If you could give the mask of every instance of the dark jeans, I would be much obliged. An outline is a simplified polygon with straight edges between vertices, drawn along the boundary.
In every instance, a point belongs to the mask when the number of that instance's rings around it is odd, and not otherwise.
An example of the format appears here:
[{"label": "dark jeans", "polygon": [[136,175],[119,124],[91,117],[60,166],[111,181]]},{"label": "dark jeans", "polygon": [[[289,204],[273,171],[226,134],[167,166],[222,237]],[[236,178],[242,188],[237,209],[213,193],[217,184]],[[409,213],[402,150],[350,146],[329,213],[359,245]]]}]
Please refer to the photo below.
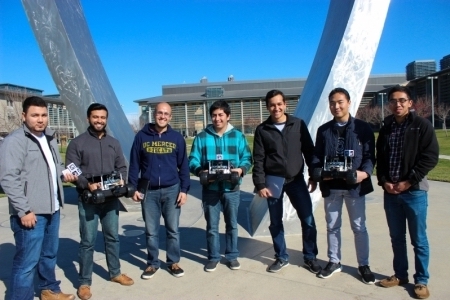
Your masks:
[{"label": "dark jeans", "polygon": [[160,262],[158,258],[159,254],[159,238],[160,218],[163,217],[166,230],[166,261],[169,266],[180,261],[180,244],[179,221],[181,210],[177,203],[177,199],[180,192],[180,185],[176,184],[170,187],[153,190],[148,190],[143,201],[141,202],[144,221],[145,225],[147,252],[147,265],[156,268],[160,268]]},{"label": "dark jeans", "polygon": [[396,278],[404,279],[408,279],[408,263],[406,243],[406,226],[408,223],[408,229],[412,245],[413,245],[415,256],[415,270],[414,279],[415,283],[427,284],[429,277],[428,269],[429,261],[429,246],[426,231],[426,224],[428,200],[427,191],[414,190],[395,195],[384,192],[384,206],[391,239],[394,256],[393,261],[393,266]]},{"label": "dark jeans", "polygon": [[39,277],[39,290],[45,290],[60,291],[60,281],[56,281],[55,272],[59,242],[59,236],[60,214],[59,210],[52,214],[36,215],[37,221],[34,228],[27,228],[22,225],[20,219],[17,215],[10,216],[10,225],[14,235],[16,250],[13,260],[13,264],[9,290],[10,299],[18,299],[23,300],[34,299],[34,276],[36,269]]},{"label": "dark jeans", "polygon": [[225,251],[225,258],[229,261],[236,260],[240,254],[237,247],[238,239],[238,229],[237,218],[240,199],[240,191],[226,192],[221,192],[203,189],[202,194],[202,201],[204,213],[207,224],[206,233],[208,256],[208,260],[213,261],[220,261],[220,241],[219,230],[220,212],[223,211],[226,226],[225,229],[226,242]]},{"label": "dark jeans", "polygon": [[79,285],[92,285],[93,260],[94,250],[96,242],[98,225],[99,219],[102,226],[102,231],[104,238],[105,250],[107,265],[111,279],[121,274],[120,269],[119,253],[120,249],[120,243],[118,233],[119,199],[114,199],[101,204],[97,204],[85,203],[80,200],[78,204],[79,210],[79,220],[80,242],[78,256],[79,254]]},{"label": "dark jeans", "polygon": [[284,185],[280,198],[267,198],[270,217],[270,224],[269,229],[272,237],[275,253],[275,257],[285,261],[289,261],[289,256],[287,252],[284,234],[284,228],[282,219],[283,215],[283,196],[285,192],[289,198],[291,203],[296,210],[299,218],[301,222],[302,230],[303,254],[304,260],[308,260],[315,259],[318,253],[317,244],[317,232],[312,207],[311,199],[304,178],[300,177]]}]

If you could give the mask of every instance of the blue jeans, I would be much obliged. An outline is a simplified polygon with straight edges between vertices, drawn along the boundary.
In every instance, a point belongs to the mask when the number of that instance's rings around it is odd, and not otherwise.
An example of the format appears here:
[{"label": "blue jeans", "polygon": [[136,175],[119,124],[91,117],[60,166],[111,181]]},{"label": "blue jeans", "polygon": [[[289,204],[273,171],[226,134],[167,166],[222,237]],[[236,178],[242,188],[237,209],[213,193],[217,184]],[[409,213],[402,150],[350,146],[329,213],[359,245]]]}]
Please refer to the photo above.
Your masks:
[{"label": "blue jeans", "polygon": [[353,233],[358,265],[361,266],[369,265],[369,238],[365,223],[366,219],[365,210],[365,196],[355,197],[351,197],[349,191],[345,190],[332,190],[330,192],[330,196],[324,198],[325,215],[327,226],[328,257],[331,262],[338,263],[341,261],[341,236],[342,214],[342,208],[344,200],[349,215],[350,223]]},{"label": "blue jeans", "polygon": [[220,241],[219,230],[220,212],[223,211],[226,226],[225,229],[226,242],[225,253],[225,257],[229,262],[237,259],[239,255],[237,244],[238,242],[238,229],[237,218],[240,201],[240,191],[224,192],[202,189],[202,202],[206,223],[207,221],[206,236],[207,241],[208,261],[220,261]]},{"label": "blue jeans", "polygon": [[283,215],[283,195],[286,193],[295,209],[300,220],[302,229],[303,255],[305,261],[315,259],[318,253],[317,244],[317,232],[312,207],[311,199],[305,182],[302,176],[295,179],[295,180],[284,185],[280,198],[273,198],[271,197],[267,198],[270,218],[270,223],[269,228],[272,238],[275,253],[275,257],[284,261],[289,261],[289,256],[287,252],[284,234],[284,228],[282,219]]},{"label": "blue jeans", "polygon": [[34,228],[27,228],[22,225],[20,219],[17,215],[10,216],[10,225],[14,235],[16,250],[13,260],[12,271],[9,292],[11,299],[18,299],[23,300],[34,299],[34,276],[36,268],[39,278],[39,290],[50,290],[56,292],[60,292],[60,281],[56,281],[55,272],[59,242],[59,236],[60,214],[59,210],[52,214],[48,214],[36,215],[37,221]]},{"label": "blue jeans", "polygon": [[415,283],[427,284],[429,277],[428,269],[429,261],[429,246],[426,231],[426,224],[428,200],[427,191],[417,190],[411,190],[395,195],[384,192],[384,207],[390,234],[394,257],[393,260],[393,266],[396,278],[404,279],[408,279],[408,262],[406,244],[406,224],[408,224],[408,228],[415,255],[415,270],[414,279]]},{"label": "blue jeans", "polygon": [[180,261],[180,244],[179,221],[181,210],[177,203],[177,199],[180,192],[180,185],[176,184],[166,188],[162,188],[153,190],[149,189],[141,203],[142,207],[143,218],[145,223],[145,227],[147,251],[147,265],[156,268],[160,268],[160,262],[158,258],[159,254],[159,240],[160,218],[163,217],[166,231],[166,262],[169,266]]},{"label": "blue jeans", "polygon": [[118,232],[119,202],[117,198],[101,204],[84,203],[83,201],[79,201],[78,205],[79,211],[79,220],[80,242],[78,256],[79,254],[79,285],[92,285],[93,259],[94,250],[96,242],[98,225],[99,219],[102,226],[102,231],[104,238],[105,250],[107,265],[111,279],[121,274],[119,257],[120,247]]}]

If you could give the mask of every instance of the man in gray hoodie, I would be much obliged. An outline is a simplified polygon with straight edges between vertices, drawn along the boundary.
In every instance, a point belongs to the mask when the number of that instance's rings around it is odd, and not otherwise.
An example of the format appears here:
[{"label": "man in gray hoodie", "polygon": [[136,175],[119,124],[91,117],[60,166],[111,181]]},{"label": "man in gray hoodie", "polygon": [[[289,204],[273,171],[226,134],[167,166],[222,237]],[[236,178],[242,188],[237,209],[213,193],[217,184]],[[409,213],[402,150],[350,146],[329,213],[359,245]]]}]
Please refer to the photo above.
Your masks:
[{"label": "man in gray hoodie", "polygon": [[69,182],[76,181],[77,177],[69,173],[62,175],[64,166],[60,156],[57,143],[52,130],[48,128],[48,115],[47,104],[42,98],[34,96],[24,100],[22,114],[23,126],[13,132],[5,138],[0,147],[0,184],[8,197],[11,228],[14,234],[16,248],[16,252],[14,257],[9,289],[10,299],[34,299],[34,276],[36,269],[39,276],[39,288],[41,292],[41,299],[47,300],[54,299],[75,299],[74,295],[62,293],[59,286],[60,281],[56,280],[55,271],[59,240],[60,209],[64,203],[64,196],[62,181]]}]

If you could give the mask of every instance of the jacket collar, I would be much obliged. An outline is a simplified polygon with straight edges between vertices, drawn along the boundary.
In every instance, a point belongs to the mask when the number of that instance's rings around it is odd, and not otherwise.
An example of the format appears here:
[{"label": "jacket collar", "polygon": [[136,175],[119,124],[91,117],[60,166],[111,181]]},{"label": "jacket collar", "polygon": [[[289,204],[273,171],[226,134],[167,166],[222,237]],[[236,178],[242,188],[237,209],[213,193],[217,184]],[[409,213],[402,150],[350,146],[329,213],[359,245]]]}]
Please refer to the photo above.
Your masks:
[{"label": "jacket collar", "polygon": [[[286,117],[286,121],[285,124],[288,125],[294,123],[294,119],[295,117],[289,114],[285,113]],[[273,125],[275,124],[272,120],[270,115],[266,120],[265,123],[268,125]]]},{"label": "jacket collar", "polygon": [[[395,118],[393,114],[392,114],[388,116],[384,119],[384,124],[385,126],[390,125],[394,122],[395,122]],[[406,119],[406,121],[410,122],[414,121],[413,120],[417,115],[415,111],[414,110],[410,110]]]},{"label": "jacket collar", "polygon": [[[95,132],[91,127],[90,125],[87,129],[87,132],[92,136],[96,138],[98,138],[98,136]],[[107,134],[107,132],[105,128],[104,131],[104,135],[100,138],[103,139]]]},{"label": "jacket collar", "polygon": [[[44,133],[47,137],[48,138],[53,138],[53,137],[55,133],[55,131],[47,126],[44,131]],[[24,132],[28,135],[28,134],[32,134],[29,128],[24,124],[22,124]]]}]

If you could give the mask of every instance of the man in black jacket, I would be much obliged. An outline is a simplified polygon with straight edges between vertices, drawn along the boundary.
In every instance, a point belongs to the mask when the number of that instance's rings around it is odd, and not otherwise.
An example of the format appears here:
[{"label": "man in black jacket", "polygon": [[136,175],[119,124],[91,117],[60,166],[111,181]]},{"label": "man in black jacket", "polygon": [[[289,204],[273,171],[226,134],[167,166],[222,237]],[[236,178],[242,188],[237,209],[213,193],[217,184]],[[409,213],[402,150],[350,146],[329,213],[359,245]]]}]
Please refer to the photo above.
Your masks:
[{"label": "man in black jacket", "polygon": [[[260,197],[267,198],[270,217],[270,224],[269,229],[272,237],[275,253],[275,262],[268,268],[268,272],[278,272],[284,267],[289,265],[284,234],[283,219],[283,193],[287,194],[300,219],[302,228],[303,252],[305,267],[314,273],[318,273],[321,269],[317,262],[316,257],[318,253],[317,244],[317,232],[312,207],[311,199],[303,176],[304,166],[303,155],[309,167],[312,160],[314,146],[310,134],[304,121],[285,113],[286,105],[284,94],[278,90],[272,90],[267,93],[265,100],[270,117],[256,128],[255,133],[253,155],[254,162],[253,175],[253,182]],[[282,185],[278,193],[270,185],[277,182]],[[315,190],[315,183],[310,180],[310,189]]]},{"label": "man in black jacket", "polygon": [[[365,195],[373,191],[370,175],[372,173],[375,161],[375,141],[374,134],[367,122],[351,117],[349,110],[351,102],[349,92],[342,88],[334,88],[329,95],[329,109],[334,118],[318,128],[316,139],[313,163],[313,168],[319,170],[326,166],[325,157],[327,162],[335,164],[334,160],[351,166],[347,172],[336,173],[338,178],[326,177],[320,180],[320,187],[324,201],[325,215],[327,226],[328,257],[329,261],[325,268],[318,274],[319,278],[329,278],[333,273],[341,271],[341,240],[342,208],[344,201],[346,205],[354,238],[358,265],[358,271],[364,283],[371,284],[375,283],[375,278],[369,267],[369,239],[366,227],[365,204]],[[356,175],[356,183],[347,181],[345,176],[351,174]]]},{"label": "man in black jacket", "polygon": [[118,233],[119,201],[118,197],[111,197],[103,203],[96,204],[83,201],[82,196],[83,191],[88,190],[92,192],[100,188],[98,176],[111,174],[115,171],[121,173],[122,178],[126,178],[127,168],[121,147],[118,140],[107,134],[106,129],[108,110],[103,104],[93,103],[88,108],[87,115],[89,126],[86,132],[80,135],[70,142],[66,154],[66,165],[73,163],[82,170],[82,174],[78,178],[76,185],[79,196],[78,206],[79,210],[79,229],[80,233],[79,258],[79,287],[77,293],[78,297],[83,300],[89,299],[92,295],[90,288],[92,283],[93,257],[97,234],[98,222],[102,224],[107,264],[111,281],[127,286],[134,284],[133,280],[120,272],[119,249],[120,243]]},{"label": "man in black jacket", "polygon": [[388,92],[389,106],[393,114],[385,118],[384,125],[380,131],[376,146],[377,152],[377,171],[378,183],[384,190],[384,207],[390,234],[394,257],[393,261],[394,275],[379,282],[382,287],[391,287],[405,284],[409,282],[408,275],[408,264],[406,244],[406,225],[407,223],[411,241],[414,248],[415,258],[414,290],[418,298],[423,299],[428,298],[429,292],[427,285],[429,277],[428,269],[429,259],[429,246],[426,231],[426,221],[428,201],[427,191],[429,187],[426,176],[437,164],[439,155],[439,147],[433,126],[429,121],[421,117],[417,116],[415,112],[410,110],[413,104],[411,93],[407,87],[395,86]]}]

